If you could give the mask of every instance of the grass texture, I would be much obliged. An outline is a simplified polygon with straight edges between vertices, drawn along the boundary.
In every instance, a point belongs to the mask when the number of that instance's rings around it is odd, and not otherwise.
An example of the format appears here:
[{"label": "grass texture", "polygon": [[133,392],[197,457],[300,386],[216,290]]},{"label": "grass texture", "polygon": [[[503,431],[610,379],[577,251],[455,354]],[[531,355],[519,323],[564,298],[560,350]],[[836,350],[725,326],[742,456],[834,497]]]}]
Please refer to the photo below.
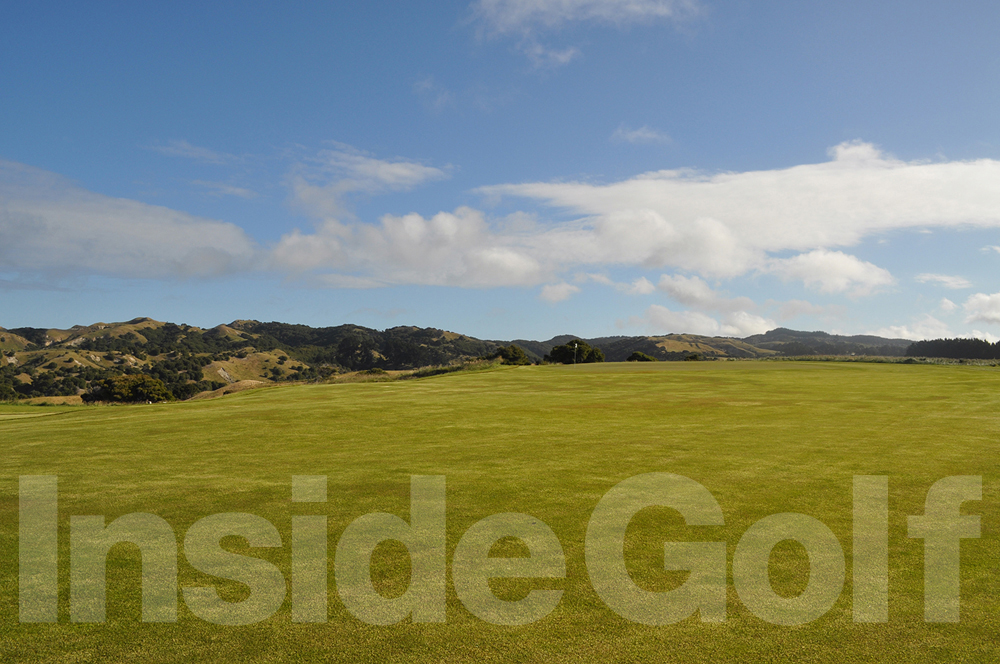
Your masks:
[{"label": "grass texture", "polygon": [[[0,406],[0,660],[60,662],[118,661],[347,662],[963,662],[997,661],[1000,648],[1000,475],[1000,370],[991,367],[845,363],[691,362],[502,368],[404,381],[301,386],[243,392],[212,401],[118,407]],[[845,588],[827,615],[797,627],[770,625],[743,607],[730,579],[726,622],[708,625],[695,616],[674,625],[651,627],[628,622],[604,605],[590,585],[582,546],[589,516],[603,495],[620,481],[649,471],[681,474],[708,487],[723,509],[725,526],[686,527],[677,511],[650,507],[636,515],[627,532],[626,559],[635,582],[648,590],[670,590],[684,580],[683,573],[662,571],[664,541],[726,541],[730,568],[736,544],[750,525],[771,513],[796,512],[818,518],[837,535],[848,561]],[[137,548],[118,544],[108,558],[108,621],[94,625],[69,622],[69,516],[103,514],[108,520],[133,512],[151,512],[165,518],[181,541],[192,522],[218,512],[249,512],[271,521],[283,536],[282,549],[251,549],[234,537],[227,548],[272,561],[289,577],[291,516],[309,514],[328,515],[330,556],[329,622],[295,625],[288,604],[264,622],[242,627],[219,626],[197,619],[181,602],[177,624],[143,623],[140,618],[140,567]],[[461,535],[479,519],[501,512],[525,512],[549,525],[561,542],[566,558],[566,579],[490,581],[498,597],[514,599],[537,587],[564,590],[559,606],[544,619],[519,627],[492,626],[465,610],[449,581],[446,623],[373,626],[356,620],[338,600],[332,556],[340,534],[357,516],[384,511],[408,520],[410,475],[446,475],[448,561]],[[923,618],[923,541],[907,537],[907,516],[923,514],[927,489],[951,474],[983,476],[983,501],[966,503],[962,512],[981,515],[982,537],[961,541],[961,621],[954,624],[927,624]],[[18,475],[59,476],[60,623],[18,623]],[[852,476],[861,474],[889,476],[889,623],[857,624],[852,621],[851,578]],[[787,597],[801,591],[808,580],[808,558],[800,545],[784,541],[771,552],[771,586]],[[373,556],[373,582],[385,595],[400,595],[407,587],[411,564],[402,545],[386,543]],[[328,503],[291,503],[292,475],[328,475]],[[231,602],[246,597],[245,586],[199,574],[180,556],[179,586],[214,585]],[[496,552],[519,556],[519,543],[506,541]]]}]

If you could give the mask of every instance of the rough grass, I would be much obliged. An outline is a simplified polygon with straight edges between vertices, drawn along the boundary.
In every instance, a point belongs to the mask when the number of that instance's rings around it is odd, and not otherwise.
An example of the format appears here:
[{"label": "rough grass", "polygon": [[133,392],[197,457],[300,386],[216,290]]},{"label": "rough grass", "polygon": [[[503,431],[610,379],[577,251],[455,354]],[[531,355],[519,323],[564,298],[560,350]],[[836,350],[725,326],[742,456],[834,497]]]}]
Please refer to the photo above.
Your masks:
[{"label": "rough grass", "polygon": [[[523,367],[458,373],[416,380],[304,386],[242,392],[212,401],[120,407],[0,406],[0,661],[124,661],[701,662],[737,661],[876,662],[997,661],[998,612],[1000,369],[984,367],[846,363],[712,362]],[[179,538],[198,518],[220,512],[249,512],[270,519],[288,542],[292,514],[328,514],[331,555],[342,530],[357,516],[376,511],[407,517],[410,474],[446,475],[449,557],[460,536],[477,520],[499,512],[526,512],[549,524],[562,543],[569,571],[566,580],[493,582],[502,597],[518,596],[533,586],[565,590],[557,610],[534,624],[514,628],[489,625],[466,612],[449,584],[447,623],[368,626],[351,617],[337,599],[331,561],[330,620],[322,625],[291,624],[288,604],[271,619],[248,627],[221,627],[194,618],[182,605],[178,624],[140,623],[138,567],[136,550],[119,545],[109,557],[108,622],[90,625],[68,623],[68,528],[70,515],[154,512],[170,522]],[[831,612],[804,627],[770,626],[747,612],[730,584],[726,623],[710,625],[693,618],[664,628],[636,625],[617,616],[593,593],[584,563],[583,540],[590,513],[603,494],[625,478],[654,471],[674,472],[699,481],[713,493],[724,511],[726,526],[685,528],[675,512],[657,508],[641,511],[628,530],[627,555],[635,580],[651,590],[667,590],[683,579],[657,570],[664,540],[725,540],[730,554],[750,524],[775,512],[800,512],[818,518],[837,534],[847,557],[847,583]],[[923,622],[923,541],[906,537],[906,516],[922,514],[927,488],[948,475],[982,475],[984,501],[967,503],[964,512],[982,515],[982,539],[962,542],[962,620],[956,625]],[[17,476],[54,473],[60,480],[61,622],[52,626],[17,623]],[[890,622],[878,625],[854,624],[851,617],[850,538],[852,478],[856,473],[890,476]],[[793,593],[805,586],[808,571],[802,550],[782,544],[772,554],[772,581],[780,593]],[[386,546],[374,558],[378,586],[390,594],[402,593],[410,568],[399,547]],[[291,504],[292,474],[329,476],[328,504]],[[216,584],[223,596],[238,600],[240,586],[198,574],[181,559],[180,585]],[[287,548],[253,550],[290,574]]]}]

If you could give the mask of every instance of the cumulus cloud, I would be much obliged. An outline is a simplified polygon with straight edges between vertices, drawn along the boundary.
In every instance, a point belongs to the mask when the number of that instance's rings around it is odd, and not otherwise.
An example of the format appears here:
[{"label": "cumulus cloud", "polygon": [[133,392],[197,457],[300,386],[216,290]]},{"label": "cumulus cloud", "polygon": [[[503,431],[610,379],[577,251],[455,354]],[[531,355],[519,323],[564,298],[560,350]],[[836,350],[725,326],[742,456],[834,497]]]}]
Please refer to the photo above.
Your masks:
[{"label": "cumulus cloud", "polygon": [[[360,279],[365,286],[403,284],[481,287],[536,285],[552,278],[552,274],[518,244],[516,236],[503,236],[493,232],[481,212],[463,206],[452,213],[442,212],[428,219],[414,213],[402,216],[384,215],[379,225],[347,224],[331,219],[321,224],[315,233],[306,234],[296,231],[283,236],[272,252],[273,265],[284,270],[299,272],[321,269],[325,272]],[[338,284],[347,285],[351,280],[340,280]]]},{"label": "cumulus cloud", "polygon": [[951,313],[957,309],[957,305],[952,301],[947,298],[942,298],[939,307],[943,312],[947,313]]},{"label": "cumulus cloud", "polygon": [[923,273],[916,276],[916,281],[923,283],[934,283],[950,289],[964,289],[972,286],[971,282],[964,278],[959,276],[928,273]]},{"label": "cumulus cloud", "polygon": [[693,0],[479,0],[471,5],[474,18],[487,33],[496,35],[511,34],[522,34],[545,29],[555,29],[574,22],[596,22],[619,26],[637,23],[647,23],[662,20],[685,20],[700,12],[700,3]]},{"label": "cumulus cloud", "polygon": [[657,335],[679,333],[686,333],[710,336],[723,336],[742,337],[763,333],[776,327],[774,321],[742,311],[727,314],[720,320],[699,311],[676,311],[660,305],[651,305],[642,317],[633,317],[629,319],[628,326],[645,328],[649,333]]},{"label": "cumulus cloud", "polygon": [[343,144],[336,144],[335,148],[321,151],[314,157],[297,165],[290,179],[293,200],[300,208],[317,217],[337,217],[345,214],[344,197],[353,193],[375,194],[390,192],[407,191],[426,182],[448,178],[447,171],[414,161],[402,159],[385,160],[376,158]]},{"label": "cumulus cloud", "polygon": [[922,318],[909,325],[883,327],[868,334],[889,338],[896,338],[907,339],[916,341],[929,339],[950,337],[954,336],[950,331],[947,324],[929,314],[925,314]]},{"label": "cumulus cloud", "polygon": [[784,259],[777,259],[770,261],[765,270],[787,280],[800,280],[808,286],[825,293],[848,293],[854,296],[866,295],[878,287],[891,285],[895,281],[889,272],[875,265],[839,251],[830,251],[818,249],[807,253]]},{"label": "cumulus cloud", "polygon": [[[1000,227],[1000,161],[905,162],[886,155],[870,144],[854,141],[832,148],[830,161],[775,170],[708,174],[690,170],[657,171],[605,185],[586,182],[534,182],[483,187],[481,193],[528,199],[581,216],[579,226],[564,233],[573,239],[559,258],[583,263],[628,264],[656,268],[670,267],[712,278],[730,278],[758,269],[800,279],[825,292],[866,293],[893,282],[886,270],[835,250],[894,229]],[[775,260],[772,254],[794,251],[801,255]],[[834,270],[831,276],[821,274],[827,268]]]},{"label": "cumulus cloud", "polygon": [[[966,162],[903,162],[885,155],[869,144],[850,141],[831,150],[832,161],[777,170],[711,174],[688,171],[660,171],[609,184],[533,182],[482,187],[478,191],[493,198],[514,197],[528,199],[572,215],[571,220],[537,222],[528,215],[516,215],[518,221],[488,219],[483,213],[466,207],[428,217],[413,215],[384,217],[379,224],[353,223],[344,208],[343,197],[352,192],[373,193],[404,190],[447,176],[447,171],[404,159],[380,160],[346,148],[324,152],[309,179],[304,175],[292,182],[295,201],[319,221],[315,232],[296,231],[283,237],[274,251],[274,264],[299,271],[308,270],[365,277],[381,283],[445,284],[474,286],[535,285],[557,282],[566,271],[620,266],[681,271],[702,279],[730,279],[758,272],[800,282],[823,293],[864,296],[895,283],[889,271],[838,249],[893,229],[1000,227],[1000,162],[989,160]],[[741,301],[726,310],[750,309]]]},{"label": "cumulus cloud", "polygon": [[978,322],[983,322],[991,324],[1000,324],[1000,293],[989,294],[977,293],[968,298],[963,306],[967,315],[965,319],[967,323]]},{"label": "cumulus cloud", "polygon": [[645,125],[639,128],[633,129],[622,123],[611,135],[611,141],[618,143],[643,144],[665,144],[673,142],[671,137],[665,133]]},{"label": "cumulus cloud", "polygon": [[563,282],[556,284],[549,284],[542,287],[539,297],[545,301],[553,304],[567,299],[580,290],[578,286]]},{"label": "cumulus cloud", "polygon": [[971,333],[971,338],[981,339],[987,341],[991,343],[996,343],[1000,340],[1000,336],[974,329]]},{"label": "cumulus cloud", "polygon": [[130,200],[104,196],[87,191],[57,175],[16,163],[0,161],[0,270],[29,274],[66,274],[83,273],[127,277],[185,277],[217,275],[249,268],[257,252],[254,242],[236,225],[196,217],[170,209]]},{"label": "cumulus cloud", "polygon": [[654,284],[644,277],[640,277],[631,283],[626,290],[629,294],[642,295],[647,295],[655,292],[656,288]]}]

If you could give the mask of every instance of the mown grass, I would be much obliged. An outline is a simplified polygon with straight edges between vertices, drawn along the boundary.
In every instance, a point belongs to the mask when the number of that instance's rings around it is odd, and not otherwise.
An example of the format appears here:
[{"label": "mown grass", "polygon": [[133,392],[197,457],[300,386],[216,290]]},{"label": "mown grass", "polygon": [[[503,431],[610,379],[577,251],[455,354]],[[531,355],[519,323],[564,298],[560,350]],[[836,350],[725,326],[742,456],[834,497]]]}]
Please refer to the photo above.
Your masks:
[{"label": "mown grass", "polygon": [[[760,661],[870,662],[996,661],[1000,628],[999,446],[1000,370],[988,367],[831,363],[712,362],[498,368],[403,381],[304,386],[238,393],[213,401],[122,407],[0,407],[0,661],[202,661],[679,662]],[[109,561],[108,621],[101,624],[69,624],[68,532],[70,515],[154,512],[170,522],[179,538],[195,520],[219,512],[251,512],[272,521],[288,543],[292,514],[328,514],[331,556],[340,534],[353,519],[373,511],[408,516],[410,474],[446,475],[449,555],[465,530],[481,518],[500,512],[527,512],[549,525],[563,543],[569,575],[563,580],[492,582],[501,597],[520,597],[531,587],[564,589],[560,606],[548,617],[524,627],[490,626],[465,610],[449,584],[448,619],[444,624],[367,625],[353,618],[338,601],[331,560],[330,621],[319,625],[292,624],[288,604],[268,621],[245,627],[222,627],[199,620],[182,606],[177,624],[145,624],[140,621],[138,555],[127,545],[114,548]],[[582,544],[590,514],[603,494],[624,479],[655,470],[682,474],[708,487],[723,509],[726,526],[685,528],[676,512],[662,508],[644,509],[628,528],[627,559],[636,582],[653,591],[674,588],[684,576],[660,571],[664,541],[727,541],[730,561],[738,539],[753,522],[776,512],[798,512],[817,517],[837,534],[847,556],[847,583],[830,613],[799,628],[769,625],[747,611],[729,584],[727,622],[703,625],[696,616],[673,626],[649,627],[625,621],[605,606],[590,586]],[[923,541],[906,537],[906,516],[921,514],[928,487],[949,475],[982,475],[983,501],[967,503],[964,512],[982,515],[982,538],[962,542],[962,614],[957,625],[923,622]],[[60,477],[61,623],[44,625],[17,623],[17,477],[26,474]],[[890,484],[890,622],[856,625],[851,618],[851,554],[852,475],[888,475]],[[772,583],[786,596],[804,588],[808,562],[800,547],[784,543],[772,554]],[[393,595],[404,591],[410,569],[403,548],[386,545],[374,557],[378,587]],[[330,479],[327,504],[290,503],[291,475],[325,475]],[[197,574],[181,557],[180,586],[213,584],[231,601],[245,596],[241,586]],[[289,577],[288,547],[250,552],[276,563]]]}]

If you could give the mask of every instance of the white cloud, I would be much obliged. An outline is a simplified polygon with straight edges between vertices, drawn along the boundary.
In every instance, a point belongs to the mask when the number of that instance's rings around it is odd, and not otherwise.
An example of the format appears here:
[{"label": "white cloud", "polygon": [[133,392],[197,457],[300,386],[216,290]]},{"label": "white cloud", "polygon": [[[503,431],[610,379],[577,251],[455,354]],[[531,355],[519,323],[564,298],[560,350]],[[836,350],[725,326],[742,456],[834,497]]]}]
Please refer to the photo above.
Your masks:
[{"label": "white cloud", "polygon": [[236,156],[193,145],[185,140],[171,140],[161,144],[150,145],[146,148],[166,155],[183,157],[214,164],[222,164],[236,160]]},{"label": "white cloud", "polygon": [[627,293],[638,295],[647,295],[655,292],[657,287],[644,277],[641,277],[632,282],[626,290]]},{"label": "white cloud", "polygon": [[[523,197],[581,216],[577,222],[549,231],[549,236],[561,235],[564,241],[552,261],[566,264],[625,264],[656,268],[670,267],[712,278],[731,278],[756,270],[776,270],[788,276],[795,274],[823,291],[861,294],[893,282],[886,270],[833,250],[854,245],[868,237],[896,229],[1000,227],[1000,161],[906,162],[887,156],[868,143],[850,142],[833,148],[831,161],[776,170],[707,174],[689,170],[658,171],[605,185],[582,182],[539,182],[482,187],[479,191],[487,195]],[[769,255],[781,252],[798,252],[803,256],[775,261]],[[820,272],[825,265],[836,271],[829,278]]]},{"label": "white cloud", "polygon": [[704,311],[736,312],[740,310],[752,309],[756,305],[747,297],[729,298],[722,296],[712,289],[701,279],[695,276],[687,277],[680,275],[662,275],[656,288],[666,293],[677,302]]},{"label": "white cloud", "polygon": [[472,5],[474,19],[490,34],[520,34],[533,32],[542,29],[556,29],[568,23],[590,21],[621,26],[634,23],[647,23],[659,20],[686,20],[700,11],[700,3],[690,0],[479,0]]},{"label": "white cloud", "polygon": [[660,305],[651,305],[642,317],[631,317],[627,325],[643,327],[652,334],[688,333],[709,336],[725,336],[742,337],[763,333],[776,327],[774,321],[742,311],[734,312],[723,317],[721,321],[706,314],[695,311],[675,311]]},{"label": "white cloud", "polygon": [[890,338],[901,338],[915,341],[929,339],[950,337],[954,336],[949,329],[948,325],[929,314],[925,315],[910,326],[890,326],[881,328],[867,334]]},{"label": "white cloud", "polygon": [[976,293],[968,298],[963,306],[967,314],[965,321],[968,323],[977,322],[983,322],[991,324],[1000,324],[1000,293],[996,293],[988,295],[983,293]]},{"label": "white cloud", "polygon": [[580,290],[579,287],[564,282],[556,284],[549,284],[542,287],[539,297],[545,301],[553,304],[567,299]]},{"label": "white cloud", "polygon": [[805,254],[801,254],[790,258],[772,260],[765,270],[785,279],[801,280],[807,286],[825,293],[848,293],[855,296],[868,294],[878,287],[891,285],[895,281],[889,272],[875,265],[839,251],[830,251],[818,249]]},{"label": "white cloud", "polygon": [[971,334],[972,338],[982,339],[991,343],[996,343],[1000,340],[1000,336],[994,335],[990,333],[974,329]]},{"label": "white cloud", "polygon": [[671,137],[665,133],[645,125],[636,129],[633,129],[622,123],[611,135],[611,141],[620,143],[643,144],[661,143],[664,144],[673,142]]},{"label": "white cloud", "polygon": [[990,245],[992,246],[986,246],[982,248],[982,251],[987,252],[993,252],[1000,253],[1000,246]]},{"label": "white cloud", "polygon": [[516,242],[517,236],[504,236],[493,233],[481,212],[463,206],[452,213],[441,212],[429,219],[417,214],[400,216],[384,215],[379,225],[346,224],[330,219],[321,224],[315,233],[305,234],[298,231],[285,235],[274,248],[272,259],[274,267],[299,273],[317,270],[329,274],[346,275],[360,279],[364,286],[402,284],[484,287],[535,285],[552,278],[552,274]]},{"label": "white cloud", "polygon": [[950,289],[964,289],[972,286],[971,282],[964,278],[959,276],[946,275],[929,273],[923,273],[916,276],[916,281],[923,283],[935,283]]},{"label": "white cloud", "polygon": [[448,178],[447,171],[405,159],[384,160],[375,158],[345,145],[336,144],[336,148],[320,151],[316,157],[298,165],[290,179],[294,203],[316,217],[337,217],[345,214],[344,197],[353,193],[374,194],[397,191],[406,191],[426,182]]},{"label": "white cloud", "polygon": [[60,176],[16,163],[0,161],[0,269],[29,274],[71,274],[84,273],[125,277],[179,277],[208,276],[249,269],[257,252],[256,244],[236,225],[196,217],[170,209],[130,200],[103,196],[82,189]]},{"label": "white cloud", "polygon": [[[477,285],[544,285],[568,270],[622,266],[683,271],[701,278],[729,279],[757,272],[799,281],[822,292],[863,296],[895,283],[890,272],[838,249],[892,229],[1000,227],[1000,162],[991,160],[934,163],[898,161],[867,144],[852,142],[832,148],[833,161],[778,170],[707,175],[691,171],[660,171],[605,185],[578,182],[509,184],[484,187],[477,191],[491,197],[515,196],[535,200],[575,215],[573,220],[538,222],[524,214],[490,222],[482,213],[465,208],[427,218],[418,215],[386,216],[380,224],[345,223],[342,198],[351,192],[401,191],[447,175],[446,171],[407,160],[379,160],[346,148],[324,152],[307,181],[304,176],[292,182],[296,202],[321,221],[315,233],[297,231],[282,238],[274,255],[277,264],[301,271],[310,270],[367,277],[386,283]],[[404,249],[406,235],[400,228],[425,228],[419,237],[433,246],[415,251]],[[453,235],[442,230],[454,221],[464,231]],[[742,302],[728,310],[748,309]]]},{"label": "white cloud", "polygon": [[947,298],[942,298],[939,307],[942,311],[946,313],[950,313],[954,311],[958,307],[955,303]]}]

